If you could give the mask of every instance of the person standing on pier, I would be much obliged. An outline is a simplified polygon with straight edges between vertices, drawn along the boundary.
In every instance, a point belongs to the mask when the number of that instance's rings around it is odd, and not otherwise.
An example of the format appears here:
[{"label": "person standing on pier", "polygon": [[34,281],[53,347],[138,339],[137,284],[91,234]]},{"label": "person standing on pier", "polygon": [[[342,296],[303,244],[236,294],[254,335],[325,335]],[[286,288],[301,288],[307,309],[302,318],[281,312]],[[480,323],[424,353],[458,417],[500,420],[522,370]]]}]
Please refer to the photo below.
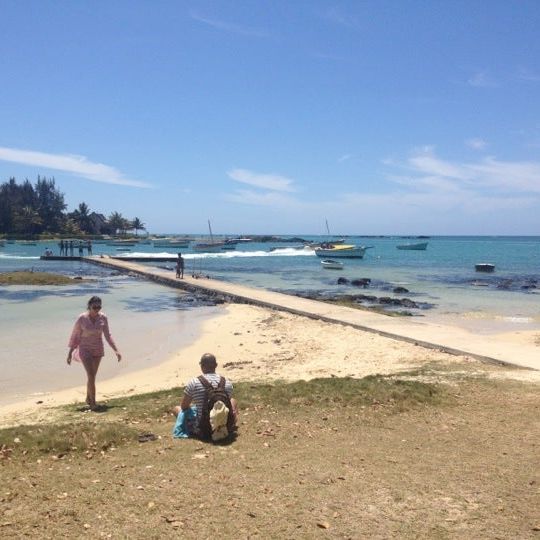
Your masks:
[{"label": "person standing on pier", "polygon": [[181,253],[178,253],[178,258],[176,264],[176,278],[178,278],[183,279],[184,271],[184,260]]},{"label": "person standing on pier", "polygon": [[[73,257],[74,255],[74,244],[73,240],[70,240],[69,242],[69,246],[70,256]],[[67,247],[66,249],[66,257],[67,255]]]},{"label": "person standing on pier", "polygon": [[119,363],[122,357],[110,333],[107,316],[100,311],[102,306],[101,298],[93,295],[88,302],[86,311],[78,317],[73,329],[69,342],[69,349],[67,357],[67,364],[71,365],[72,359],[82,362],[87,374],[87,391],[86,402],[91,410],[99,410],[96,401],[96,391],[95,382],[98,369],[104,353],[103,336],[114,351]]},{"label": "person standing on pier", "polygon": [[60,250],[60,256],[63,256],[64,254],[64,241],[62,240],[61,239],[58,245]]}]

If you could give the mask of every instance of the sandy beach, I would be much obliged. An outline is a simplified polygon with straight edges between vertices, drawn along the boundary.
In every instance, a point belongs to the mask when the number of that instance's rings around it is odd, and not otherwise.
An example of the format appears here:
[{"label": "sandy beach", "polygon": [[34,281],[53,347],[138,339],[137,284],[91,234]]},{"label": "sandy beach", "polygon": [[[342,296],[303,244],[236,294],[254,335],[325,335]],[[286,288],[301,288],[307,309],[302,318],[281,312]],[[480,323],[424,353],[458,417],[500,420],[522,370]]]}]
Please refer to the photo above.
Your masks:
[{"label": "sandy beach", "polygon": [[[156,366],[103,380],[98,380],[98,400],[105,401],[109,398],[183,386],[190,377],[198,374],[198,361],[203,352],[212,352],[217,356],[220,372],[235,381],[261,381],[311,379],[317,377],[363,377],[367,375],[397,373],[432,364],[454,364],[457,370],[460,365],[473,364],[492,376],[540,382],[540,372],[480,364],[466,356],[456,356],[341,325],[324,322],[280,311],[247,305],[229,304],[224,310],[204,322],[197,338],[174,353],[164,362]],[[81,366],[81,385],[71,389],[47,394],[4,406],[0,410],[0,425],[4,426],[27,422],[39,422],[51,417],[51,408],[64,404],[85,401],[84,372]],[[538,344],[538,334],[523,332],[496,337],[508,346],[524,344]],[[393,326],[399,326],[399,320]]]}]

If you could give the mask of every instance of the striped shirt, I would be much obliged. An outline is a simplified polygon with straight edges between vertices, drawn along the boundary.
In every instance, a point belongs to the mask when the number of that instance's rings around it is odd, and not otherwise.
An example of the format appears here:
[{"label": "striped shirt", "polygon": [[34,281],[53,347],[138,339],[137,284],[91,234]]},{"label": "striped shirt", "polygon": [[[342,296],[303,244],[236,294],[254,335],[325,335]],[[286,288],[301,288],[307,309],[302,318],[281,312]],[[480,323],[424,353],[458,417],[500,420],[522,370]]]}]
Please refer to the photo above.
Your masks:
[{"label": "striped shirt", "polygon": [[[197,424],[204,404],[206,390],[198,378],[192,378],[187,384],[183,393],[192,399],[192,404],[196,405],[197,413]],[[208,373],[203,375],[214,387],[218,386],[221,376],[216,373]],[[232,397],[233,387],[232,383],[226,379],[225,386],[225,390],[229,397]]]}]

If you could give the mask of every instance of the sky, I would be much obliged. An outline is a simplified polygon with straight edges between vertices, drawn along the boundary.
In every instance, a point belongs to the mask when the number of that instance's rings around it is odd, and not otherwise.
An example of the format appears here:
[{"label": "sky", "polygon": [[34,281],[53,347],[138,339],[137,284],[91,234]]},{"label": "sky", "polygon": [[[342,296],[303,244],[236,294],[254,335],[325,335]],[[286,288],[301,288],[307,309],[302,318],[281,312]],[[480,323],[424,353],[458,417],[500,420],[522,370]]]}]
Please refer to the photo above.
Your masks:
[{"label": "sky", "polygon": [[540,5],[537,0],[369,0],[337,1],[313,0],[232,1],[88,0],[0,0],[0,182],[53,177],[71,212],[82,202],[106,216],[116,210],[128,219],[140,218],[150,233],[205,233],[210,219],[214,234],[325,234],[327,220],[332,234],[387,235],[539,235],[540,227]]}]

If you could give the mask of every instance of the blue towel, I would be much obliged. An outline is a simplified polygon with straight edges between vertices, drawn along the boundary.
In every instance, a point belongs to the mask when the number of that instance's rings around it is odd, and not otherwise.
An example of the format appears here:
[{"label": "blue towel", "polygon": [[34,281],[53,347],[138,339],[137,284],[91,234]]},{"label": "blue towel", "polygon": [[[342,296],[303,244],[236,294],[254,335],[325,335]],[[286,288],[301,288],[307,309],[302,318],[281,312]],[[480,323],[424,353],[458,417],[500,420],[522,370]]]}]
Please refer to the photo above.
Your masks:
[{"label": "blue towel", "polygon": [[177,416],[176,422],[172,432],[174,438],[187,438],[193,435],[193,427],[196,421],[197,417],[197,410],[195,406],[191,406],[190,408],[181,411]]}]

